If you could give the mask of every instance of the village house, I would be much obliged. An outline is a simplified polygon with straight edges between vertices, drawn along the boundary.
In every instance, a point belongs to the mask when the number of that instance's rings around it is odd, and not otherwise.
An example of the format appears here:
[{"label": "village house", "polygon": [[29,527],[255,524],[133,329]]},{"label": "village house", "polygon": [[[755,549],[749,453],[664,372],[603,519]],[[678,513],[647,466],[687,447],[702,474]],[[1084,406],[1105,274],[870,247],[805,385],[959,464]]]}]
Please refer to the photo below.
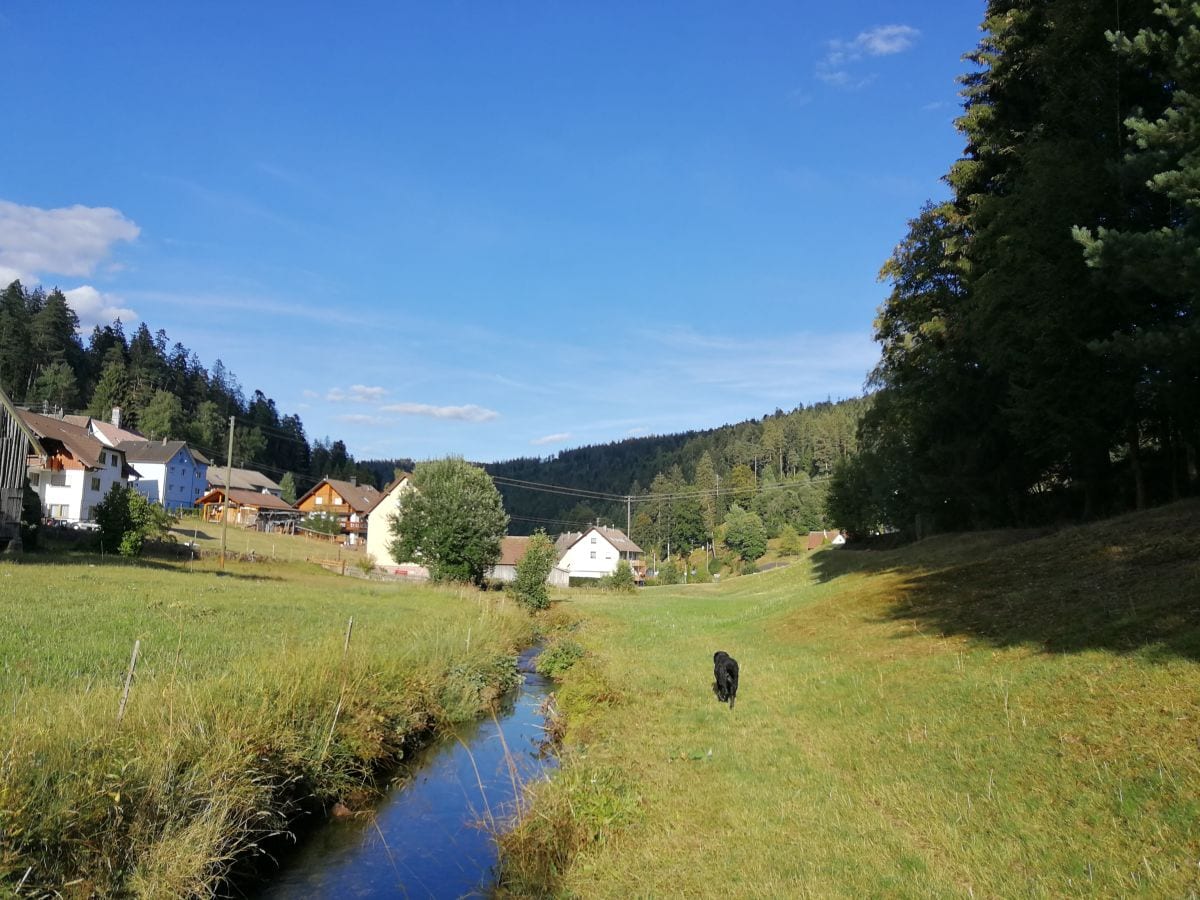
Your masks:
[{"label": "village house", "polygon": [[368,532],[367,514],[376,506],[381,498],[381,492],[371,485],[361,485],[354,479],[347,481],[325,478],[297,500],[295,507],[303,514],[323,513],[337,518],[340,532],[346,543],[353,546],[366,539]]},{"label": "village house", "polygon": [[[510,583],[516,580],[517,565],[524,556],[528,548],[530,540],[529,536],[505,536],[501,542],[501,554],[497,563],[486,571],[485,577],[493,581],[504,583]],[[554,586],[565,587],[569,585],[569,576],[566,570],[556,564],[548,574],[546,582]]]},{"label": "village house", "polygon": [[569,577],[598,579],[613,574],[619,561],[624,560],[630,564],[636,582],[644,581],[646,568],[643,559],[643,550],[625,535],[620,529],[595,525],[586,531],[566,533],[559,536],[555,542],[559,552],[558,567],[566,571]]},{"label": "village house", "polygon": [[123,441],[116,448],[125,452],[126,458],[142,477],[132,485],[148,499],[170,510],[190,509],[207,490],[208,459],[182,441],[164,441],[135,440]]},{"label": "village house", "polygon": [[300,515],[297,510],[281,498],[259,491],[230,489],[227,493],[225,487],[211,488],[190,505],[200,509],[203,521],[220,522],[223,514],[227,515],[230,523],[246,528],[254,528],[262,531],[291,530]]},{"label": "village house", "polygon": [[0,551],[15,552],[20,550],[22,544],[20,526],[31,448],[40,465],[45,465],[47,455],[36,435],[29,429],[5,393],[0,388]]},{"label": "village house", "polygon": [[838,546],[844,545],[846,541],[844,535],[838,530],[825,529],[820,531],[810,531],[808,535],[806,549],[811,551],[817,549],[828,543]]},{"label": "village house", "polygon": [[401,496],[407,491],[414,489],[409,473],[401,473],[393,482],[386,486],[367,513],[366,547],[368,556],[374,560],[376,567],[391,574],[417,579],[430,577],[427,568],[415,562],[399,562],[393,559],[389,548],[395,537],[391,531],[391,523],[398,510]]},{"label": "village house", "polygon": [[123,451],[106,445],[91,435],[87,429],[57,417],[18,410],[21,419],[39,440],[46,453],[45,458],[29,457],[29,483],[38,494],[44,515],[59,521],[74,523],[94,520],[94,508],[116,484],[126,484],[140,474],[128,464]]}]

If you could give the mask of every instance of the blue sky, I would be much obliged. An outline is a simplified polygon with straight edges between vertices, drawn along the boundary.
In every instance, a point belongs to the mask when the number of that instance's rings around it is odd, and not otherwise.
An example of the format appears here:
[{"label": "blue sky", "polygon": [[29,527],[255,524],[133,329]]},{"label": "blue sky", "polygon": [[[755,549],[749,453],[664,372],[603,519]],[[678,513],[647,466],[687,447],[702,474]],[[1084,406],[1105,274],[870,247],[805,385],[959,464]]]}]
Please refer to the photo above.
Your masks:
[{"label": "blue sky", "polygon": [[644,434],[710,427],[813,401],[857,395],[878,354],[870,339],[872,318],[885,293],[876,272],[925,200],[946,193],[938,180],[963,147],[953,127],[962,54],[977,43],[982,1],[877,2],[839,3],[401,3],[9,4],[0,8],[0,90],[7,135],[0,143],[0,277],[63,288],[89,327],[120,315],[129,333],[141,319],[197,352],[207,367],[219,357],[250,393],[257,387],[304,421],[309,438],[341,437],[357,458],[457,454],[486,462]]}]

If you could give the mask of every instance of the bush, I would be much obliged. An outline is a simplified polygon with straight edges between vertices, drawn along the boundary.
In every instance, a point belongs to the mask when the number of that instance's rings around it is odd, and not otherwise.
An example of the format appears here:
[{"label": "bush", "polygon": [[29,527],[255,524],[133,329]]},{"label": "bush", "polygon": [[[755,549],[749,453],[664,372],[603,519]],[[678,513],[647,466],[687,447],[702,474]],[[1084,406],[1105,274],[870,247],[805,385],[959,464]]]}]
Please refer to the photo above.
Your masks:
[{"label": "bush", "polygon": [[804,547],[799,534],[792,525],[787,524],[780,530],[778,548],[781,555],[786,556],[792,556],[800,554],[803,551]]},{"label": "bush", "polygon": [[162,507],[152,503],[135,490],[125,485],[113,485],[107,495],[95,508],[96,520],[99,526],[99,540],[102,551],[135,558],[141,554],[145,540],[161,538],[167,534],[174,521],[173,517]]},{"label": "bush", "polygon": [[583,647],[576,641],[569,639],[562,639],[550,645],[539,655],[536,666],[538,673],[550,678],[559,678],[573,667],[577,661],[584,656]]},{"label": "bush", "polygon": [[614,572],[600,580],[600,586],[605,589],[626,592],[635,591],[636,583],[632,569],[628,561],[620,559]]},{"label": "bush", "polygon": [[530,611],[545,609],[550,603],[546,580],[557,559],[557,550],[554,543],[542,529],[532,534],[525,554],[516,565],[516,576],[509,590],[519,605]]},{"label": "bush", "polygon": [[319,534],[330,536],[341,533],[341,525],[337,517],[323,511],[309,513],[301,521],[298,526],[305,530]]}]

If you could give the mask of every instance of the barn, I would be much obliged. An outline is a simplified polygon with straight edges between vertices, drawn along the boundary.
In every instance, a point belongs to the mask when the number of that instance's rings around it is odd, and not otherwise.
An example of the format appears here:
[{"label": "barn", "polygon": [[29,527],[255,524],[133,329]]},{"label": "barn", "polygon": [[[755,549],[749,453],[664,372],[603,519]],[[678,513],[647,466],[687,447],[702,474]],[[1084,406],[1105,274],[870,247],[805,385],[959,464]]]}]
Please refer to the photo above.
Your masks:
[{"label": "barn", "polygon": [[47,454],[37,438],[24,423],[7,395],[0,388],[0,550],[13,552],[21,550],[20,523],[30,449],[44,460]]}]

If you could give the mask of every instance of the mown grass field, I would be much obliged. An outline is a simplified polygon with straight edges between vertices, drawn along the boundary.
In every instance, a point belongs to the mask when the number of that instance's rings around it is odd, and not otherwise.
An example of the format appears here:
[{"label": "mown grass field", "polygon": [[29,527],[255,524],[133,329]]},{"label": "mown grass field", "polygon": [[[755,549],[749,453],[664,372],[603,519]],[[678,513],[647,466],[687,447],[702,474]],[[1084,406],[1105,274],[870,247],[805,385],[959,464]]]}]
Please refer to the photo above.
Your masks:
[{"label": "mown grass field", "polygon": [[[534,813],[507,841],[510,887],[588,897],[669,896],[1191,896],[1200,892],[1200,506],[1192,502],[1058,533],[998,533],[942,537],[890,552],[827,549],[790,568],[713,585],[649,589],[630,596],[586,594],[560,604],[583,621],[574,636],[589,653],[567,676],[558,700],[567,718],[563,771],[536,794]],[[741,689],[732,712],[712,695],[712,653],[722,648],[741,663]]]},{"label": "mown grass field", "polygon": [[[233,861],[243,859],[297,815],[372,791],[376,774],[402,757],[422,735],[480,714],[489,699],[515,679],[514,654],[532,640],[532,622],[500,595],[421,586],[383,585],[336,577],[306,565],[232,563],[219,575],[213,562],[133,564],[74,555],[56,564],[31,555],[18,563],[0,561],[0,894],[21,884],[23,895],[58,892],[67,896],[128,895],[163,897],[203,895],[219,882]],[[120,696],[135,639],[142,647],[124,720],[116,723]],[[350,616],[355,621],[348,652],[344,640]]]}]

